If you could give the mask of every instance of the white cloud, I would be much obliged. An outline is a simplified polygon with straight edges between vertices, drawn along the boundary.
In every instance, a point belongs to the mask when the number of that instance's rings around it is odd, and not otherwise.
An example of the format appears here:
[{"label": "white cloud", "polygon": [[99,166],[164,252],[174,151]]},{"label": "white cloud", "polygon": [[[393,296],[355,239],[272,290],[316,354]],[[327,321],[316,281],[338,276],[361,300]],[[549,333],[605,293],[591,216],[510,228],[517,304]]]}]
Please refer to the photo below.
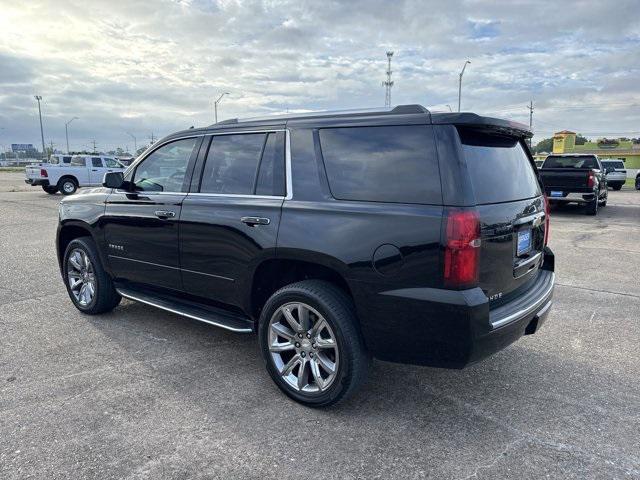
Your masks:
[{"label": "white cloud", "polygon": [[117,1],[79,0],[24,3],[0,0],[0,137],[0,143],[37,142],[39,131],[34,93],[44,96],[45,139],[63,146],[65,121],[74,116],[81,117],[71,128],[72,147],[81,148],[94,138],[105,150],[129,143],[128,130],[141,137],[212,123],[212,98],[222,91],[232,92],[219,107],[222,117],[259,115],[263,113],[314,109],[367,107],[382,105],[386,49],[395,49],[393,102],[457,106],[457,74],[467,57],[472,61],[464,76],[463,108],[528,121],[526,105],[532,97],[536,105],[534,125],[541,136],[565,128],[586,132],[616,134],[639,130],[640,25],[637,21],[637,1],[621,0],[614,7],[604,2],[499,2],[476,0],[459,2],[366,0],[309,2],[297,1]]}]

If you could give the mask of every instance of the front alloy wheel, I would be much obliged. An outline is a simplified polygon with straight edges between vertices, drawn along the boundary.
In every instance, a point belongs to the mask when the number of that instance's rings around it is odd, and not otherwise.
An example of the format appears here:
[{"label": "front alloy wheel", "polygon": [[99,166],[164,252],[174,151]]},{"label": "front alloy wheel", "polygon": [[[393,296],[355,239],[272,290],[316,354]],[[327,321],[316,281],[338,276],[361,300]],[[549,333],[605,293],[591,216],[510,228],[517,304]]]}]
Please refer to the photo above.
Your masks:
[{"label": "front alloy wheel", "polygon": [[94,300],[96,292],[96,282],[94,268],[92,263],[85,251],[79,248],[77,248],[71,251],[67,261],[67,277],[69,288],[77,303],[82,307],[89,307]]},{"label": "front alloy wheel", "polygon": [[310,306],[304,303],[289,303],[278,308],[271,318],[269,325],[269,351],[273,362],[283,380],[292,388],[297,391],[312,392],[320,392],[328,389],[335,380],[337,371],[339,367],[339,351],[334,332],[321,314]]}]

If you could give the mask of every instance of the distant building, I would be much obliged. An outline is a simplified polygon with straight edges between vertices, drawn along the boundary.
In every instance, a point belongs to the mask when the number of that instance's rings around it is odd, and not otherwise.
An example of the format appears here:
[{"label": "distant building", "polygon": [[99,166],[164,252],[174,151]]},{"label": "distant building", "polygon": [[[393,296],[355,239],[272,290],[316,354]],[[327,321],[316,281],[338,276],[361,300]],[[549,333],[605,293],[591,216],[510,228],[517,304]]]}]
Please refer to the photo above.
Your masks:
[{"label": "distant building", "polygon": [[640,169],[640,143],[634,143],[630,140],[624,140],[620,139],[614,140],[607,140],[603,139],[593,142],[587,142],[582,145],[576,145],[576,133],[571,131],[565,130],[553,134],[553,154],[571,153],[594,154],[601,158],[609,158],[624,159],[626,168],[636,169]]}]

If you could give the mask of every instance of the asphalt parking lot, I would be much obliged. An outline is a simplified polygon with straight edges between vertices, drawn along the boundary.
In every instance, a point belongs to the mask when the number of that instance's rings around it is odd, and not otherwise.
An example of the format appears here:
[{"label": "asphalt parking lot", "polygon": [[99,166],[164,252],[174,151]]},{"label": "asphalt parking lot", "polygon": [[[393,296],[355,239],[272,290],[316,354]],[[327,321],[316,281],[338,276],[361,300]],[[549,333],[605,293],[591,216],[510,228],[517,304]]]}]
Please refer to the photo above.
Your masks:
[{"label": "asphalt parking lot", "polygon": [[555,251],[558,279],[553,310],[540,333],[525,338],[486,361],[460,372],[375,362],[367,385],[355,398],[330,410],[309,410],[282,396],[263,369],[255,337],[234,334],[126,300],[111,313],[97,318],[82,315],[71,305],[58,272],[54,246],[58,201],[63,197],[23,185],[21,173],[0,173],[0,475],[1,479],[50,478],[115,478],[313,479],[400,478],[473,479],[492,478],[640,478],[640,200],[640,192],[625,187],[621,192],[609,191],[609,204],[595,217],[585,216],[579,208],[568,207],[552,212],[551,248]]}]

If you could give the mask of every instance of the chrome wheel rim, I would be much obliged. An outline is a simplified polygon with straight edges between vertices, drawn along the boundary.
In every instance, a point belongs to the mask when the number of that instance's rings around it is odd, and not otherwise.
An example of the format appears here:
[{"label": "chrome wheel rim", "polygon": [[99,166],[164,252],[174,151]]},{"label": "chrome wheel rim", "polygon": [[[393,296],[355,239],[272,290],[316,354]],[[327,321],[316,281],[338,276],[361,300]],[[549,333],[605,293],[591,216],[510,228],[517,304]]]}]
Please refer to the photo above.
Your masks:
[{"label": "chrome wheel rim", "polygon": [[71,251],[67,261],[67,277],[70,290],[73,295],[76,302],[81,306],[85,307],[91,304],[95,296],[96,288],[95,272],[92,263],[87,254],[84,250],[78,248]]},{"label": "chrome wheel rim", "polygon": [[74,189],[74,184],[71,182],[65,182],[63,185],[63,190],[68,193],[72,192]]},{"label": "chrome wheel rim", "polygon": [[278,373],[288,386],[297,391],[308,393],[320,393],[325,391],[332,385],[336,378],[339,366],[339,352],[335,334],[326,320],[318,311],[306,304],[298,302],[284,304],[273,314],[269,322],[268,339],[268,345],[271,359]]}]

